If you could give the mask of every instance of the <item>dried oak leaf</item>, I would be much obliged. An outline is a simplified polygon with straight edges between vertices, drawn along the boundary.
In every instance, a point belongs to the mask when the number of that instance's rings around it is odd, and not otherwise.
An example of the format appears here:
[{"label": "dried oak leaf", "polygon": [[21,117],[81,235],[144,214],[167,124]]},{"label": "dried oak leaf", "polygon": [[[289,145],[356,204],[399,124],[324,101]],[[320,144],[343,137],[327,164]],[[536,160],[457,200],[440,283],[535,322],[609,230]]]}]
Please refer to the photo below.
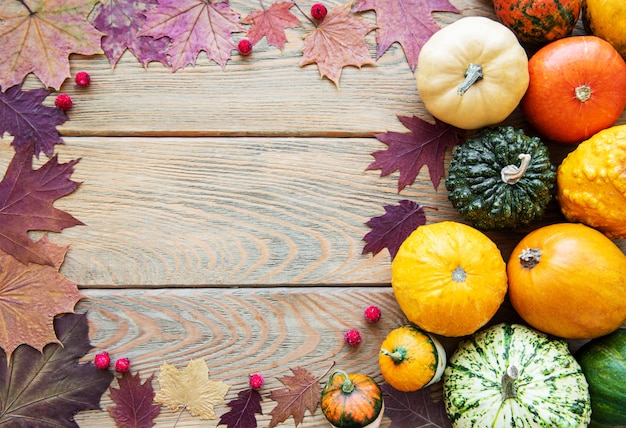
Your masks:
[{"label": "dried oak leaf", "polygon": [[104,33],[101,43],[102,48],[113,68],[127,49],[138,59],[145,68],[153,61],[159,62],[169,68],[169,63],[166,52],[169,41],[167,37],[157,39],[146,36],[136,36],[146,19],[145,14],[154,9],[157,4],[157,0],[104,0],[97,5],[91,15],[90,21],[96,28]]},{"label": "dried oak leaf", "polygon": [[415,70],[420,51],[425,42],[440,28],[431,15],[434,11],[459,13],[459,11],[446,0],[357,0],[354,5],[353,11],[358,12],[375,9],[378,27],[376,35],[377,45],[376,60],[395,42],[399,42],[403,49],[411,70]]},{"label": "dried oak leaf", "polygon": [[232,409],[221,416],[218,425],[226,424],[228,428],[257,428],[257,423],[255,414],[262,414],[262,409],[261,404],[262,398],[259,392],[250,388],[245,390],[240,391],[237,398],[226,404]]},{"label": "dried oak leaf", "polygon": [[84,410],[98,410],[101,397],[110,385],[114,375],[109,371],[97,369],[93,363],[79,363],[79,359],[83,357],[92,347],[89,341],[89,330],[86,314],[67,314],[56,319],[54,323],[56,334],[62,344],[51,344],[46,346],[42,353],[28,346],[19,346],[9,361],[5,353],[0,349],[0,426],[37,428],[52,427],[79,427],[74,420],[74,414]]},{"label": "dried oak leaf", "polygon": [[313,32],[306,35],[304,39],[303,56],[299,66],[317,63],[321,77],[327,77],[338,87],[342,69],[347,66],[354,66],[359,67],[374,64],[364,37],[376,27],[350,13],[351,3],[340,6],[336,6],[329,10],[326,16]]},{"label": "dried oak leaf", "polygon": [[385,415],[391,419],[390,428],[451,428],[452,426],[446,414],[444,405],[442,400],[436,401],[433,397],[430,388],[426,388],[413,392],[408,393],[402,392],[396,390],[388,384],[382,382],[381,387],[384,393],[385,411]]},{"label": "dried oak leaf", "polygon": [[54,150],[54,145],[63,143],[56,126],[63,124],[68,118],[65,112],[55,107],[49,107],[42,104],[45,99],[52,91],[41,88],[22,92],[21,85],[16,85],[0,93],[0,139],[4,132],[8,132],[14,136],[12,144],[18,151],[32,146],[35,156],[39,157],[40,152],[51,158]]},{"label": "dried oak leaf", "polygon": [[230,386],[220,381],[209,381],[208,368],[204,359],[192,359],[184,369],[179,370],[172,365],[165,363],[161,366],[158,380],[160,387],[154,398],[156,402],[165,405],[173,411],[184,409],[188,410],[191,415],[198,416],[202,419],[213,419],[217,418],[213,407],[224,402],[224,398]]},{"label": "dried oak leaf", "polygon": [[424,211],[424,207],[410,200],[401,200],[398,205],[388,205],[384,207],[386,213],[380,216],[374,217],[366,223],[372,230],[365,235],[363,239],[366,243],[363,250],[363,254],[371,253],[376,254],[387,247],[392,259],[396,256],[398,250],[406,238],[415,230],[426,223],[426,217]]},{"label": "dried oak leaf", "polygon": [[314,377],[308,370],[299,367],[291,370],[295,376],[284,376],[277,379],[287,387],[276,390],[270,392],[270,398],[278,403],[270,413],[272,416],[269,426],[271,428],[284,421],[289,417],[293,416],[296,426],[302,422],[304,418],[304,413],[308,409],[312,415],[318,406],[320,401],[321,389],[318,378]]},{"label": "dried oak leaf", "polygon": [[59,314],[73,312],[76,303],[84,296],[80,293],[76,284],[59,273],[68,247],[59,247],[52,243],[44,236],[38,242],[55,265],[50,266],[33,263],[24,264],[0,250],[0,327],[0,344],[9,359],[19,345],[26,344],[40,351],[49,343],[59,343],[53,327],[54,317]]},{"label": "dried oak leaf", "polygon": [[56,155],[38,169],[32,170],[33,152],[32,146],[16,152],[8,167],[5,175],[0,184],[0,249],[24,263],[30,262],[55,266],[54,260],[50,258],[44,245],[39,241],[35,242],[28,236],[28,231],[37,230],[59,232],[65,228],[84,224],[69,214],[53,207],[55,200],[71,193],[78,188],[79,183],[72,181],[70,177],[78,160],[74,160],[67,163],[58,163]]},{"label": "dried oak leaf", "polygon": [[2,46],[2,61],[0,61],[0,87],[6,89],[22,82],[26,75],[32,72],[42,81],[44,85],[58,90],[66,78],[70,76],[69,55],[73,53],[84,55],[102,54],[100,41],[102,34],[87,21],[87,16],[99,0],[5,0],[0,7],[0,46]]},{"label": "dried oak leaf", "polygon": [[146,13],[146,21],[137,36],[150,36],[156,38],[166,37],[171,38],[167,53],[174,72],[188,65],[194,65],[197,58],[201,51],[205,51],[210,59],[216,62],[224,69],[227,61],[231,58],[231,51],[237,47],[232,37],[232,32],[244,32],[245,30],[239,22],[239,14],[229,7],[228,2],[211,2],[204,0],[159,0],[158,6]]},{"label": "dried oak leaf", "polygon": [[142,384],[141,379],[139,374],[133,375],[129,371],[118,378],[118,389],[111,387],[110,392],[111,398],[115,405],[107,409],[112,418],[115,420],[117,427],[124,428],[149,428],[155,425],[154,418],[156,418],[160,412],[160,406],[153,403],[155,393],[151,384],[153,377],[152,375]]},{"label": "dried oak leaf", "polygon": [[251,24],[247,34],[248,40],[254,45],[264,36],[266,36],[268,43],[281,49],[284,47],[287,39],[285,32],[285,28],[294,28],[300,25],[299,19],[292,13],[288,10],[295,4],[292,2],[274,2],[269,8],[260,10],[254,10],[240,22],[247,24]]},{"label": "dried oak leaf", "polygon": [[417,117],[398,116],[399,121],[411,132],[407,133],[389,132],[375,135],[376,138],[387,145],[388,149],[376,152],[372,154],[375,159],[365,170],[381,169],[381,176],[385,176],[397,170],[400,171],[398,182],[398,192],[414,182],[422,166],[427,164],[432,184],[436,190],[444,174],[444,158],[446,149],[456,146],[462,141],[462,134],[459,129],[435,119],[434,125]]}]

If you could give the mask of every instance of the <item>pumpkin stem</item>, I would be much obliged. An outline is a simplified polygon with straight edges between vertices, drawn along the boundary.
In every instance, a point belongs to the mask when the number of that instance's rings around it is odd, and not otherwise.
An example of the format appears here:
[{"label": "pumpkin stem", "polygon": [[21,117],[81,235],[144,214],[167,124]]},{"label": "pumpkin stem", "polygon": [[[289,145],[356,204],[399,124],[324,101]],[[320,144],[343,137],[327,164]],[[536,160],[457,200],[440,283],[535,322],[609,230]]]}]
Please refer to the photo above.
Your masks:
[{"label": "pumpkin stem", "polygon": [[583,103],[587,101],[591,98],[591,88],[590,86],[585,84],[586,85],[582,85],[575,88],[575,93],[576,99],[582,103]]},{"label": "pumpkin stem", "polygon": [[523,249],[519,256],[520,263],[523,268],[527,269],[531,269],[535,267],[540,262],[541,256],[541,252],[539,248],[527,248]]},{"label": "pumpkin stem", "polygon": [[457,89],[457,94],[461,96],[475,83],[479,80],[483,78],[482,67],[474,63],[470,63],[466,70],[464,74],[465,79]]},{"label": "pumpkin stem", "polygon": [[507,184],[516,184],[524,175],[527,170],[531,160],[531,155],[523,153],[518,156],[521,160],[521,163],[519,167],[515,165],[508,165],[502,168],[501,173],[501,180]]},{"label": "pumpkin stem", "polygon": [[342,393],[351,394],[355,387],[354,384],[347,373],[345,371],[341,370],[338,369],[333,372],[330,377],[329,382],[333,381],[335,375],[339,375],[344,376],[344,380],[341,386]]},{"label": "pumpkin stem", "polygon": [[397,365],[401,363],[405,360],[407,352],[406,349],[401,348],[399,349],[395,348],[393,352],[390,352],[383,348],[382,348],[380,352],[384,355],[389,357],[392,359],[393,363]]},{"label": "pumpkin stem", "polygon": [[506,373],[503,377],[502,381],[502,385],[503,399],[516,398],[517,396],[517,389],[515,385],[515,381],[518,377],[519,373],[517,367],[513,366],[509,366]]}]

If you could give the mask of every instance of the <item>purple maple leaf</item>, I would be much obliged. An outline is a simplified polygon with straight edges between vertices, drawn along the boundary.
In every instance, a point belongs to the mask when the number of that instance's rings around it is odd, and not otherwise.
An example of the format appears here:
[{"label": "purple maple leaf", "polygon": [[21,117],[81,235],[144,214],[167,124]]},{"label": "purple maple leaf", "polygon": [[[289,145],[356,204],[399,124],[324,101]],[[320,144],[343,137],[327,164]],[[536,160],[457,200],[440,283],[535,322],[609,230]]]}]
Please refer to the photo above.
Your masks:
[{"label": "purple maple leaf", "polygon": [[68,118],[64,111],[54,107],[49,107],[41,104],[52,91],[43,88],[21,91],[21,85],[15,85],[0,94],[0,139],[5,131],[14,136],[12,144],[17,152],[32,145],[34,155],[38,157],[42,151],[46,156],[51,157],[54,150],[54,145],[63,143],[56,126],[63,124]]},{"label": "purple maple leaf", "polygon": [[363,239],[366,243],[363,250],[363,254],[370,253],[376,254],[386,248],[387,248],[393,260],[402,243],[410,234],[420,226],[426,224],[426,217],[422,206],[412,201],[406,200],[401,200],[398,205],[388,205],[384,207],[386,214],[370,219],[366,224],[373,229],[365,235]]},{"label": "purple maple leaf", "polygon": [[384,383],[380,385],[384,393],[385,413],[391,420],[390,428],[451,428],[452,426],[446,414],[444,404],[442,400],[436,401],[433,399],[430,388],[426,388],[413,392],[408,393],[402,392],[396,390],[388,384]]},{"label": "purple maple leaf", "polygon": [[117,404],[108,408],[109,413],[115,420],[118,427],[151,428],[154,424],[153,420],[157,417],[160,412],[160,405],[153,402],[155,393],[151,384],[153,377],[152,375],[142,384],[141,379],[139,374],[133,375],[129,373],[124,373],[118,380],[119,389],[110,388],[111,399]]},{"label": "purple maple leaf", "polygon": [[239,391],[238,398],[231,401],[227,405],[231,407],[231,410],[222,415],[218,425],[226,424],[228,428],[257,428],[257,423],[255,414],[262,414],[262,409],[261,405],[262,397],[258,391],[251,389]]},{"label": "purple maple leaf", "polygon": [[375,160],[365,170],[381,169],[381,177],[398,170],[400,171],[398,182],[398,191],[413,183],[423,165],[427,164],[432,184],[436,190],[444,174],[444,162],[445,150],[460,144],[462,136],[461,130],[436,119],[434,125],[417,117],[398,116],[399,121],[411,132],[407,133],[390,132],[374,135],[377,139],[388,145],[388,149],[372,153]]},{"label": "purple maple leaf", "polygon": [[140,61],[145,69],[149,62],[157,61],[168,67],[169,63],[166,52],[169,41],[167,37],[157,39],[146,36],[136,36],[146,19],[144,15],[157,6],[157,0],[146,0],[142,1],[130,0],[111,0],[111,1],[98,3],[95,8],[90,21],[96,28],[105,34],[101,41],[102,48],[113,68],[127,49]]}]

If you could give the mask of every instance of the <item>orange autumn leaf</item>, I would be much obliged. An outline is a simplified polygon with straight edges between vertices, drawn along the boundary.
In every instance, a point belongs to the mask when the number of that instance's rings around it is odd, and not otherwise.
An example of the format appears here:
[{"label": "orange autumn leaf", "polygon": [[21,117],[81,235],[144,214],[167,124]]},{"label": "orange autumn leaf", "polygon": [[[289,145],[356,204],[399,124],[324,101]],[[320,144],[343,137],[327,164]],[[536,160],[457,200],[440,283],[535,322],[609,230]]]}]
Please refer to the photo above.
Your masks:
[{"label": "orange autumn leaf", "polygon": [[342,69],[347,66],[354,66],[359,68],[364,65],[370,65],[374,64],[364,37],[376,27],[351,14],[351,3],[344,5],[335,7],[330,10],[324,19],[314,31],[305,36],[303,51],[303,56],[300,66],[316,63],[321,76],[329,79],[338,86]]},{"label": "orange autumn leaf", "polygon": [[49,258],[53,261],[54,266],[31,263],[25,264],[0,250],[0,344],[9,358],[19,345],[27,344],[41,352],[47,343],[60,343],[55,333],[53,322],[56,315],[73,312],[76,304],[84,296],[79,292],[77,284],[60,274],[59,270],[68,248],[52,244],[45,236],[37,242],[48,251]]},{"label": "orange autumn leaf", "polygon": [[0,86],[3,91],[22,82],[25,76],[32,72],[47,86],[58,90],[65,79],[70,76],[69,55],[73,53],[85,55],[102,54],[100,44],[102,34],[87,21],[87,16],[99,0],[5,0],[0,3],[0,44],[1,48],[0,73]]}]

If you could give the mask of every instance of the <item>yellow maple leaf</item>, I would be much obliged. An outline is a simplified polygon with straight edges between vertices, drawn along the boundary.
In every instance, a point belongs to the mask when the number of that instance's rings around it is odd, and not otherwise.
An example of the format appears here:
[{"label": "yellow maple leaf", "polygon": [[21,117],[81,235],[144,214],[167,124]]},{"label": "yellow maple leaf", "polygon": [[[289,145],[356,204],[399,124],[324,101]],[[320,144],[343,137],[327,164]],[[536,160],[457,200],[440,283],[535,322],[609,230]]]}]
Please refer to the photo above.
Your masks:
[{"label": "yellow maple leaf", "polygon": [[162,364],[158,378],[160,388],[153,399],[158,403],[166,406],[174,411],[186,409],[194,416],[200,416],[200,419],[213,419],[217,418],[213,407],[224,402],[224,398],[230,386],[220,381],[209,380],[209,371],[204,359],[191,359],[187,366],[181,370],[170,364],[166,363]]}]

